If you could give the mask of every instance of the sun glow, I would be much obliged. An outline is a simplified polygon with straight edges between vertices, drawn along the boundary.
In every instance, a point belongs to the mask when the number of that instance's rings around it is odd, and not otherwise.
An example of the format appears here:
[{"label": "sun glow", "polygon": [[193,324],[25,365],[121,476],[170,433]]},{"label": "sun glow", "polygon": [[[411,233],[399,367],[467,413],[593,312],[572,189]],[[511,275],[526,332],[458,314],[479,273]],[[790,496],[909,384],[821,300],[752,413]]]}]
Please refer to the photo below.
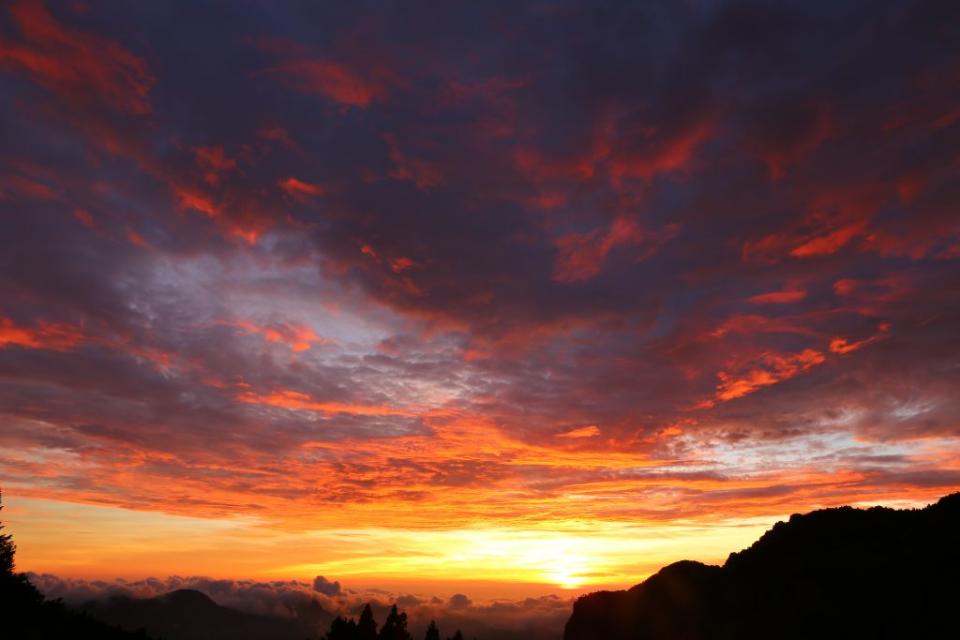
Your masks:
[{"label": "sun glow", "polygon": [[[730,549],[742,548],[773,523],[766,518],[706,523],[638,523],[558,521],[538,527],[483,527],[452,529],[360,528],[353,529],[285,530],[258,519],[189,518],[160,513],[23,498],[5,499],[11,531],[26,541],[20,547],[19,560],[24,569],[100,577],[140,578],[174,571],[217,577],[297,578],[310,580],[317,575],[334,576],[348,584],[371,584],[380,580],[486,582],[530,587],[529,593],[541,593],[544,587],[572,589],[633,584],[665,564],[684,557],[713,562],[722,560]],[[72,532],[70,545],[64,545],[59,532]]]}]

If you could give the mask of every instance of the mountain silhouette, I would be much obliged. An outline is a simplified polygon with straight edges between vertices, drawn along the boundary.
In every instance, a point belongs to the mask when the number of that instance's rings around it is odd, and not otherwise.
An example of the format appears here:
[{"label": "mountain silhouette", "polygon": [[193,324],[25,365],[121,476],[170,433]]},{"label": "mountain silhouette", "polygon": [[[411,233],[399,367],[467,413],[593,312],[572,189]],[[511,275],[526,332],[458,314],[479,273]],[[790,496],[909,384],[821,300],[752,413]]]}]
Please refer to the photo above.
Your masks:
[{"label": "mountain silhouette", "polygon": [[747,549],[731,554],[722,568],[689,561],[673,563],[630,590],[597,592],[577,599],[565,629],[564,640],[715,640],[787,638],[933,638],[958,637],[957,605],[960,601],[960,492],[920,510],[833,508],[790,517],[789,522],[779,522]]},{"label": "mountain silhouette", "polygon": [[248,640],[269,638],[273,640],[301,640],[319,638],[332,617],[324,612],[323,620],[260,615],[242,612],[216,603],[203,593],[195,590],[183,589],[152,598],[142,599],[125,596],[113,596],[107,599],[89,602],[80,609],[89,616],[126,630],[143,629],[151,636],[168,640]]}]

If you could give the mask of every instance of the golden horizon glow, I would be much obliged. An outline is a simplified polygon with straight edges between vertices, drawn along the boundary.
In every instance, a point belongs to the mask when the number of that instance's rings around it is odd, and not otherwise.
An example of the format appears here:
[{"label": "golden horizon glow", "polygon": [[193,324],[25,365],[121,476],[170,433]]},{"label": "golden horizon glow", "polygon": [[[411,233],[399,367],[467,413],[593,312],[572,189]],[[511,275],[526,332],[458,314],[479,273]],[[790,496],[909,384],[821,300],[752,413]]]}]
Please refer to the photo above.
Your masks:
[{"label": "golden horizon glow", "polygon": [[[201,575],[214,578],[293,579],[307,580],[321,574],[344,582],[369,585],[394,582],[410,584],[487,584],[486,592],[513,590],[531,594],[631,586],[671,562],[686,558],[721,564],[729,553],[747,547],[779,518],[759,517],[726,520],[636,524],[583,522],[541,523],[529,528],[487,526],[457,529],[425,529],[367,528],[285,531],[269,528],[258,518],[201,518],[12,496],[6,497],[8,526],[20,542],[19,563],[21,570],[75,577],[139,579],[172,575]],[[918,506],[913,501],[899,505]]]}]

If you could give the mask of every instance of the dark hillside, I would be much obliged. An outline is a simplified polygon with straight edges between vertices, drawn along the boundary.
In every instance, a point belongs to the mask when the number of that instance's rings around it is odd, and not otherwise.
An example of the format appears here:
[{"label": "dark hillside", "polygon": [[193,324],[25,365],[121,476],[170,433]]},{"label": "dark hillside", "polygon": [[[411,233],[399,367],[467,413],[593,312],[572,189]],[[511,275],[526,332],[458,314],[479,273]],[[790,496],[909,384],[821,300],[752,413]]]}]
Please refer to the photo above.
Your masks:
[{"label": "dark hillside", "polygon": [[960,496],[956,493],[920,510],[896,510],[879,507],[863,510],[846,507],[792,516],[788,522],[780,522],[747,549],[731,554],[722,568],[688,561],[674,563],[628,591],[594,593],[579,599],[566,626],[565,640],[688,640],[774,638],[902,638],[955,637],[960,624],[955,612],[960,596]]}]

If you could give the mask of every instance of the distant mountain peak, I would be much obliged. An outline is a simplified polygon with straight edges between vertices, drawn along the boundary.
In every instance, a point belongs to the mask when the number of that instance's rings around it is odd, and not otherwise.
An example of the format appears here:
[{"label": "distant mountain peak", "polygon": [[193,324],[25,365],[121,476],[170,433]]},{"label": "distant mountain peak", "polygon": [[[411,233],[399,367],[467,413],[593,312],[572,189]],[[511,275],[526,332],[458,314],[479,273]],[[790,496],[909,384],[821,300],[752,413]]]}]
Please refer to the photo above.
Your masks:
[{"label": "distant mountain peak", "polygon": [[178,589],[159,596],[162,599],[172,604],[179,606],[204,607],[218,607],[219,605],[208,596],[200,591],[192,589]]},{"label": "distant mountain peak", "polygon": [[144,599],[120,597],[86,603],[83,610],[94,617],[128,630],[144,629],[149,635],[167,640],[297,640],[318,638],[333,617],[321,608],[311,608],[309,619],[255,614],[237,610],[217,603],[201,591],[190,589],[178,589],[156,597]]}]

